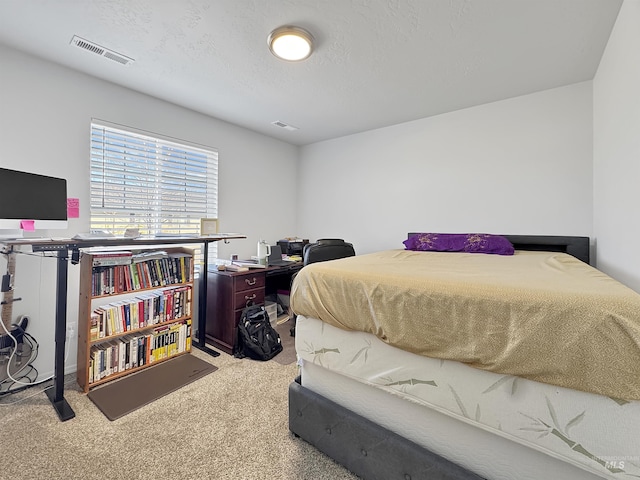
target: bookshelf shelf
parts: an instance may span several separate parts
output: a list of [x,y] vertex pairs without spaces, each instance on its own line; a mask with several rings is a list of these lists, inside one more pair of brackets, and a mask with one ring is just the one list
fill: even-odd
[[191,316],[182,316],[182,317],[174,319],[167,321],[157,323],[152,326],[132,329],[124,332],[115,333],[110,335],[106,338],[101,338],[97,340],[91,340],[91,345],[98,344],[102,343],[105,339],[117,339],[129,335],[133,335],[141,333],[147,331],[153,327],[158,327],[167,326],[176,323],[184,322],[186,320],[191,319]]
[[92,388],[190,352],[193,325],[192,317],[194,311],[194,271],[193,250],[183,247],[173,247],[160,250],[135,249],[128,252],[82,252],[80,260],[80,296],[78,330],[77,382],[86,394]]

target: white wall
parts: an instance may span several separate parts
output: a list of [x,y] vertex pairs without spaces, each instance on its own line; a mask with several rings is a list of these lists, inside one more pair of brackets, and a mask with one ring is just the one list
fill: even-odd
[[[44,232],[52,236],[69,236],[89,229],[89,135],[91,118],[96,118],[217,148],[219,152],[219,214],[221,231],[242,233],[248,236],[247,240],[235,240],[228,245],[220,244],[220,258],[228,258],[231,252],[245,257],[255,254],[256,244],[261,237],[273,243],[283,236],[296,233],[295,218],[296,175],[298,147],[271,138],[35,58],[5,47],[0,47],[0,166],[66,178],[68,182],[68,196],[80,198],[80,219],[70,219],[68,231]],[[53,325],[55,301],[55,260],[21,255],[17,261],[15,296],[24,300],[15,304],[13,319],[19,314],[28,314],[32,319],[28,330],[40,342],[40,354],[36,366],[44,376],[53,370]],[[77,324],[78,292],[78,266],[70,266],[68,323]],[[75,371],[76,347],[75,338],[71,343],[66,371]],[[266,184],[275,171],[279,171],[278,188]],[[243,184],[246,179],[251,179],[249,186]],[[4,261],[0,259],[0,269],[4,267]]]
[[640,63],[638,55],[640,48],[640,0],[624,0],[594,81],[594,233],[597,245],[598,258],[597,267],[640,293],[640,250],[637,242],[640,237],[639,211],[640,207],[640,100]]
[[337,237],[353,242],[357,253],[401,247],[408,231],[475,232],[522,234],[577,235],[591,236],[592,229],[592,82],[577,84],[318,143],[301,148],[299,175],[298,230],[310,238]]

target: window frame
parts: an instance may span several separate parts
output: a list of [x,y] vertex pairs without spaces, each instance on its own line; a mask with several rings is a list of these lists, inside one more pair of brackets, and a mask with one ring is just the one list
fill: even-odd
[[[218,149],[97,119],[91,119],[90,130],[89,186],[90,190],[90,229],[102,229],[110,231],[116,235],[124,235],[126,228],[137,228],[140,235],[173,234],[199,235],[201,218],[218,218]],[[209,253],[212,258],[217,257],[217,248],[214,243]]]

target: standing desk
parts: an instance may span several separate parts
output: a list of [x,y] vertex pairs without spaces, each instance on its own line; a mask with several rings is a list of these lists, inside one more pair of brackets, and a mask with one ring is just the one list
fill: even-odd
[[234,239],[245,239],[246,235],[236,234],[216,234],[207,236],[189,237],[150,237],[124,238],[120,237],[93,239],[26,238],[11,240],[0,240],[0,243],[7,245],[12,251],[15,247],[30,246],[34,252],[57,252],[56,310],[55,321],[55,345],[53,386],[45,391],[61,421],[65,421],[75,417],[75,413],[64,397],[63,391],[64,385],[64,364],[66,331],[68,268],[69,252],[71,252],[71,260],[74,264],[79,262],[79,250],[83,248],[122,246],[134,248],[142,248],[150,246],[185,244],[203,244],[203,259],[199,284],[199,296],[197,342],[192,342],[193,346],[213,356],[219,356],[218,352],[207,347],[205,343],[205,332],[207,292],[207,282],[208,248],[210,243],[220,241],[228,241]]

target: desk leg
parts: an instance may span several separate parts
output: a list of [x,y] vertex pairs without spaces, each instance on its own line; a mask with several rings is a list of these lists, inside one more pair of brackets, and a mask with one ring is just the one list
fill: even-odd
[[57,276],[56,299],[55,338],[54,385],[45,391],[61,421],[66,421],[75,417],[75,413],[63,396],[64,380],[64,366],[66,331],[67,297],[68,250],[58,250]]
[[204,242],[203,257],[203,263],[200,270],[199,289],[198,323],[198,329],[197,333],[198,337],[198,342],[193,342],[193,346],[210,355],[216,357],[220,355],[220,353],[206,346],[205,332],[206,328],[207,302],[207,289],[208,267],[208,250],[209,242]]

